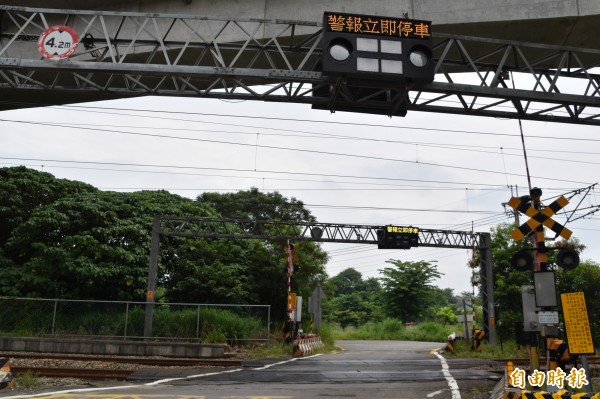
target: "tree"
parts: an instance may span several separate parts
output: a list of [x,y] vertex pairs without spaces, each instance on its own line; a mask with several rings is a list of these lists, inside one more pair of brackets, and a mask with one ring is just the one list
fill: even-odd
[[371,320],[371,316],[374,310],[374,303],[366,300],[365,295],[363,295],[359,292],[352,292],[354,293],[345,294],[335,297],[329,302],[330,315],[327,319],[339,323],[342,328],[345,328],[350,325],[357,327]]
[[434,291],[433,280],[440,278],[442,274],[438,272],[436,266],[426,261],[412,262],[404,262],[397,260],[389,260],[385,262],[395,266],[385,268],[380,272],[384,275],[381,279],[383,287],[383,295],[385,311],[389,316],[398,318],[405,322],[409,322],[418,321],[422,319],[432,302],[432,294]]
[[263,193],[254,187],[249,190],[223,194],[219,193],[204,193],[197,197],[198,201],[209,205],[225,218],[259,220],[273,220],[289,222],[300,221],[305,221],[314,222],[315,218],[311,215],[310,211],[305,208],[302,202],[293,197],[289,199],[277,192],[269,193]]
[[[204,193],[197,198],[197,202],[207,205],[217,210],[223,218],[251,220],[270,220],[290,222],[314,222],[315,218],[304,206],[302,202],[293,197],[289,199],[277,192],[271,193],[262,193],[256,187],[249,190],[223,194],[217,193]],[[287,242],[283,240],[265,241],[257,241],[263,249],[248,255],[249,263],[244,277],[251,291],[260,293],[258,300],[262,303],[269,303],[273,305],[272,314],[277,318],[286,315],[287,299],[287,274],[284,269],[286,254],[284,250]],[[298,293],[307,299],[316,285],[325,279],[325,265],[327,261],[327,254],[323,251],[318,243],[308,242],[296,242],[295,259],[294,264],[299,267],[299,271],[294,273],[293,280],[298,289]]]
[[79,182],[56,178],[51,174],[30,169],[20,166],[21,167],[0,168],[0,221],[0,248],[3,247],[15,228],[26,221],[34,210],[41,206],[48,205],[61,198],[80,193],[89,193],[99,191],[93,186]]
[[343,295],[347,295],[360,290],[365,290],[365,282],[362,278],[362,274],[353,268],[347,268],[335,276],[329,279],[329,284],[333,290],[333,295],[338,296]]
[[447,306],[440,308],[436,313],[436,317],[445,325],[452,324],[456,323],[457,319],[455,308],[451,306]]
[[3,295],[13,295],[52,298],[121,300],[142,300],[145,296],[153,212],[161,214],[165,213],[190,211],[198,215],[209,214],[192,201],[164,192],[119,193],[98,191],[74,194],[34,209],[28,219],[14,230],[4,249],[5,256],[10,258],[13,264],[5,270],[5,276],[0,284]]
[[335,276],[327,280],[325,286],[328,293],[328,299],[324,307],[324,312],[325,318],[329,321],[339,323],[342,328],[352,325],[356,327],[371,321],[382,319],[382,314],[380,302],[382,290],[377,278],[370,278],[363,281],[362,274],[353,268],[347,268]]
[[[146,191],[131,193],[104,192],[85,184],[55,178],[49,174],[25,168],[0,168],[0,215],[2,219],[0,236],[0,295],[76,299],[123,300],[143,301],[146,295],[152,223],[154,215],[171,215],[197,217],[219,217],[212,205],[217,203],[221,212],[232,212],[222,217],[277,217],[289,221],[313,218],[300,201],[287,199],[279,194],[265,194],[255,191],[222,196],[206,194],[210,201],[188,199],[162,191]],[[272,243],[259,240],[195,239],[162,236],[161,240],[158,273],[158,300],[192,303],[249,303],[270,304],[275,318],[285,318],[287,283],[282,242]],[[298,244],[296,264],[300,265],[300,272],[294,276],[304,295],[309,295],[317,282],[324,279],[325,252],[315,243]]]
[[453,294],[453,289],[449,288],[440,288],[435,286],[431,288],[430,299],[430,305],[423,315],[424,318],[433,320],[441,318],[438,314],[439,311],[447,307],[453,309],[458,309],[459,299]]

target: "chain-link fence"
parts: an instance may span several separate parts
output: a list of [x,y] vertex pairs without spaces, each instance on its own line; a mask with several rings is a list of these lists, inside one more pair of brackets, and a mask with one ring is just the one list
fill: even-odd
[[270,305],[187,304],[183,303],[156,303],[154,307],[152,337],[144,337],[144,326],[146,307],[146,302],[93,301],[85,300],[42,299],[0,297],[0,334],[7,336],[48,337],[91,337],[117,339],[130,339],[151,338],[159,340],[175,340],[210,343],[222,343],[227,342],[231,344],[258,341],[268,342],[270,331]]

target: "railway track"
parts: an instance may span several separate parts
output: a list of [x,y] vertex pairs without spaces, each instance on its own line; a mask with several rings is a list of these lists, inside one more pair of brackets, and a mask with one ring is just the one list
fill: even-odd
[[136,370],[117,369],[119,370],[95,369],[69,368],[41,367],[11,367],[11,371],[16,378],[23,374],[30,373],[40,377],[57,378],[70,378],[74,377],[91,380],[109,380],[113,379],[118,380],[125,380]]
[[225,367],[238,367],[242,366],[242,361],[234,359],[200,359],[153,357],[109,356],[72,355],[50,354],[16,353],[3,353],[2,356],[12,359],[29,359],[50,360],[71,361],[94,362],[103,362],[122,363],[162,367],[191,367],[195,366],[204,367],[208,366]]
[[75,377],[92,380],[106,380],[110,379],[125,380],[135,371],[146,367],[175,368],[201,368],[224,367],[242,367],[242,361],[229,359],[192,359],[174,358],[101,356],[46,354],[18,353],[7,353],[2,355],[11,359],[11,371],[16,378],[28,372],[40,377],[61,378]]
[[[125,380],[135,371],[145,367],[182,368],[237,367],[251,366],[253,364],[234,359],[197,359],[153,357],[139,357],[71,355],[22,353],[6,353],[1,356],[12,359],[11,371],[15,377],[27,373],[32,373],[40,377],[59,378],[77,377],[82,379],[97,380],[106,380],[110,379]],[[600,357],[590,356],[588,360],[592,376],[596,377],[600,376]],[[529,367],[529,359],[498,359],[497,361],[500,366],[511,360],[515,366],[524,367]],[[545,366],[545,358],[540,358],[540,364]]]

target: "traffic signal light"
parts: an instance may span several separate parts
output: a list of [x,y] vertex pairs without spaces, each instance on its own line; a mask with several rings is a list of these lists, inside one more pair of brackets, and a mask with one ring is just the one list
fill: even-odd
[[516,252],[511,258],[511,266],[517,271],[523,272],[526,271],[533,271],[533,257],[528,249],[524,249]]
[[322,63],[322,72],[326,75],[342,75],[349,78],[392,81],[397,80],[407,80],[419,82],[431,82],[434,78],[434,63],[431,39],[431,23],[427,21],[338,13],[324,12],[324,35]]
[[[568,248],[559,248],[555,263],[564,270],[571,270],[578,266],[580,261],[579,255],[575,250]],[[522,249],[513,254],[511,258],[511,266],[517,271],[533,271],[533,257],[531,253],[532,249]],[[548,248],[551,250],[557,248]]]
[[385,226],[383,230],[378,230],[378,249],[408,249],[412,247],[418,246],[418,228],[401,226]]
[[566,270],[571,270],[575,268],[579,265],[580,259],[578,254],[575,250],[568,248],[561,248],[558,252],[556,261],[558,266]]

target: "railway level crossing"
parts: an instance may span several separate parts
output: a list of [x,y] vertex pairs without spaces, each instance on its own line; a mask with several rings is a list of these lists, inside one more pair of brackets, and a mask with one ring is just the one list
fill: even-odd
[[[151,336],[154,299],[154,293],[156,289],[160,238],[170,236],[192,238],[239,239],[279,240],[346,243],[351,244],[381,245],[381,233],[386,226],[357,225],[311,222],[287,222],[267,220],[249,220],[214,218],[196,218],[169,216],[155,216],[153,223],[149,271],[145,325],[145,336]],[[418,229],[418,242],[413,246],[465,249],[477,249],[480,253],[480,262],[481,292],[484,326],[489,342],[494,345],[496,339],[493,285],[493,274],[491,252],[491,233],[485,233],[429,229]]]
[[[600,125],[600,86],[596,69],[600,62],[600,50],[594,49],[477,37],[435,32],[435,22],[430,29],[434,81],[382,80],[377,82],[327,75],[319,66],[323,56],[324,22],[231,17],[210,17],[202,15],[38,8],[0,5],[0,98],[0,110],[144,96],[149,95],[297,103],[331,111],[342,110],[397,116],[416,111],[593,125]],[[157,218],[154,223],[149,279],[148,302],[151,307],[154,293],[159,240],[161,235],[226,238],[273,238],[260,230],[260,222]],[[417,245],[475,249],[481,250],[485,325],[491,342],[495,340],[490,244],[490,234],[420,229]],[[358,226],[301,223],[294,226],[271,225],[274,237],[329,242],[376,244],[378,226]],[[386,58],[387,71],[396,71],[400,64]],[[529,82],[517,87],[515,76]],[[152,313],[148,311],[147,325],[150,329]],[[461,78],[466,74],[473,78],[468,81]],[[240,223],[234,231],[228,228]]]

